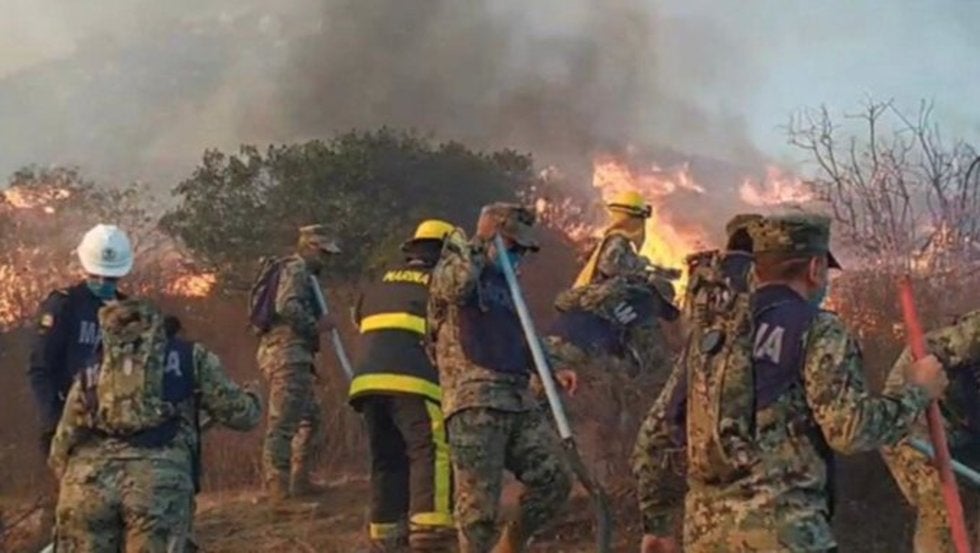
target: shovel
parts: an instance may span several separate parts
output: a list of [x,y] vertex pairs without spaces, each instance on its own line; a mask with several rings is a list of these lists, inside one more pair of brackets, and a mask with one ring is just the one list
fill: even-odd
[[[347,378],[348,382],[352,379],[353,375],[352,367],[338,331],[336,328],[331,329],[331,338],[334,350],[339,363]],[[323,315],[327,315],[329,311],[327,303],[316,277],[310,274],[310,282],[314,295],[315,300]]]
[[[952,462],[938,401],[933,401],[928,408],[927,418],[930,437],[935,455],[934,463],[939,473],[945,506],[950,524],[952,537],[957,553],[970,553],[969,539],[967,534],[963,509],[953,471]],[[927,356],[925,337],[917,313],[910,279],[906,277],[899,282],[899,293],[909,347],[915,360]]]
[[[513,267],[507,256],[498,254],[506,281],[525,334],[526,340],[532,354],[536,370],[544,388],[551,411],[556,423],[561,440],[572,469],[591,497],[596,514],[597,532],[597,552],[602,553],[610,553],[611,547],[613,522],[606,493],[585,467],[573,437],[569,423],[547,360],[536,332]],[[505,252],[507,248],[498,234],[493,241],[498,252]]]

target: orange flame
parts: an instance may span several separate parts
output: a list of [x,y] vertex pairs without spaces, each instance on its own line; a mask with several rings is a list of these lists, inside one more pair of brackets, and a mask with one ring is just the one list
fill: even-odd
[[212,291],[217,281],[217,276],[213,273],[202,273],[200,274],[189,274],[180,276],[176,278],[168,285],[166,290],[168,294],[190,298],[194,297],[199,298],[208,296]]
[[[710,242],[701,227],[695,224],[680,224],[664,206],[667,197],[679,193],[703,194],[705,189],[694,180],[687,164],[670,170],[665,170],[655,164],[642,171],[634,170],[629,164],[607,157],[598,159],[593,164],[593,186],[599,190],[605,202],[617,193],[630,190],[639,192],[651,203],[652,215],[647,224],[645,241],[640,250],[641,254],[657,265],[668,268],[685,269],[687,255],[703,249]],[[680,297],[687,282],[686,270],[682,277],[674,283]]]
[[739,190],[740,198],[747,204],[758,207],[794,206],[811,202],[816,199],[812,189],[798,177],[794,175],[789,175],[777,167],[769,166],[767,170],[765,179],[760,182],[748,177],[744,180]]
[[1,192],[4,198],[14,209],[39,209],[45,213],[50,215],[55,213],[55,208],[49,204],[59,201],[65,200],[71,196],[71,191],[60,188],[37,188],[11,187]]

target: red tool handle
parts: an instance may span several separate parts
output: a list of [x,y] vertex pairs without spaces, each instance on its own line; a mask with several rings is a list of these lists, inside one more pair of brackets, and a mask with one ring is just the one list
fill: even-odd
[[[940,411],[938,401],[933,401],[929,407],[927,417],[930,437],[935,453],[935,463],[939,472],[943,496],[951,528],[952,537],[957,553],[971,553],[965,522],[963,509],[952,468],[951,457]],[[912,286],[908,277],[904,277],[899,284],[900,298],[908,343],[913,356],[917,360],[928,355],[923,331],[916,310]]]

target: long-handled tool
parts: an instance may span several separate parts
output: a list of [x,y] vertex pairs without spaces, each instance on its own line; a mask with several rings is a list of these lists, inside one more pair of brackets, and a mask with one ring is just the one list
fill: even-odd
[[[338,331],[335,328],[331,330],[331,338],[334,350],[339,363],[349,382],[353,376],[352,367]],[[322,315],[326,316],[330,312],[325,297],[315,276],[310,275],[310,284],[312,288],[316,302],[321,311]]]
[[[962,477],[967,480],[975,486],[980,487],[980,473],[974,470],[968,466],[951,458],[951,463],[954,473]],[[910,446],[917,450],[931,460],[935,460],[935,453],[932,447],[929,443],[922,439],[913,437],[909,441]]]
[[[965,522],[963,509],[952,467],[951,457],[938,402],[934,400],[929,407],[927,415],[930,437],[935,455],[935,464],[939,472],[945,506],[950,523],[953,542],[958,553],[971,553]],[[908,344],[913,356],[917,360],[927,356],[925,337],[917,313],[910,279],[906,277],[899,282],[899,294],[907,335]]]
[[[597,518],[597,552],[606,553],[611,552],[612,530],[612,520],[607,495],[601,486],[586,469],[576,446],[569,423],[547,360],[532,321],[513,267],[506,255],[498,254],[511,296],[518,314],[539,376],[542,383],[565,450],[573,470],[592,498]],[[493,241],[498,252],[506,252],[506,247],[499,235]]]

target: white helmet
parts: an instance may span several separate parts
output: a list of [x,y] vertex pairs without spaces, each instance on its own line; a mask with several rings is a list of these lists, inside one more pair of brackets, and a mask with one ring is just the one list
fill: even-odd
[[97,276],[118,278],[126,275],[131,271],[133,264],[133,255],[130,241],[125,233],[114,225],[98,224],[86,233],[77,249],[78,257],[83,268],[89,274]]

